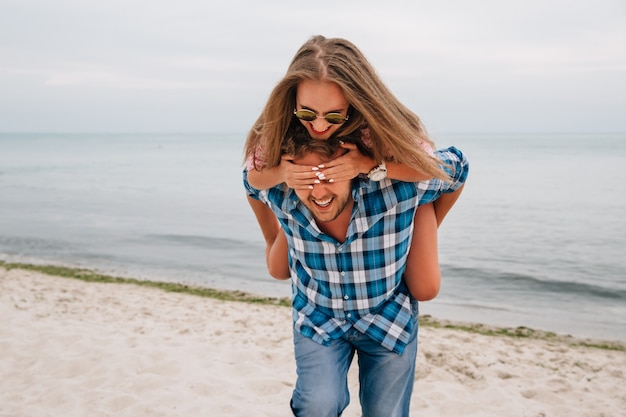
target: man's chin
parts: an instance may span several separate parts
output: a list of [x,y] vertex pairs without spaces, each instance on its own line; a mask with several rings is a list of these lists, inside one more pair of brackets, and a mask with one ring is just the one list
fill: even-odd
[[338,217],[333,213],[329,211],[323,211],[321,212],[315,209],[314,213],[313,213],[317,221],[322,222],[329,222],[336,219],[334,218]]

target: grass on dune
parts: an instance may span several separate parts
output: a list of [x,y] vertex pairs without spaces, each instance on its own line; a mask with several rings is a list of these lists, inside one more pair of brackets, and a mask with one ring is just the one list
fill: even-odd
[[[291,305],[290,300],[286,298],[264,297],[236,290],[219,290],[205,287],[176,283],[146,280],[133,278],[119,277],[103,274],[93,270],[55,265],[43,265],[20,263],[8,263],[0,260],[0,267],[7,270],[16,269],[34,271],[49,275],[76,279],[87,282],[125,284],[157,288],[164,291],[187,294],[226,301],[243,302],[287,307]],[[420,319],[420,326],[458,330],[483,335],[544,340],[564,343],[568,345],[619,351],[626,351],[626,344],[612,341],[600,341],[585,339],[579,339],[569,336],[523,327],[507,328],[490,326],[482,324],[449,322],[435,319],[428,315],[422,315]]]
[[15,269],[34,271],[49,275],[76,279],[87,282],[102,283],[127,284],[157,288],[169,292],[182,293],[227,301],[235,301],[273,305],[290,306],[290,300],[286,298],[261,297],[240,291],[233,291],[219,290],[206,287],[194,286],[185,284],[146,280],[133,278],[119,277],[103,274],[93,270],[53,265],[42,265],[18,263],[7,263],[0,260],[0,266],[8,270]]

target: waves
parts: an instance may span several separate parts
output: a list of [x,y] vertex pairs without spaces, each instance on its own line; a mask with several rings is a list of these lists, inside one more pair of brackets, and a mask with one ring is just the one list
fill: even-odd
[[[589,282],[568,281],[554,278],[550,279],[522,273],[507,271],[499,271],[487,268],[471,268],[442,265],[443,279],[450,283],[446,287],[466,293],[471,287],[472,298],[480,300],[480,293],[475,293],[478,289],[490,296],[497,294],[497,298],[502,299],[512,296],[518,297],[523,296],[539,299],[565,299],[570,300],[585,298],[589,301],[601,302],[605,301],[615,303],[626,301],[626,289],[595,284],[593,271],[589,271]],[[237,276],[255,278],[259,276],[259,272],[265,273],[264,253],[265,247],[263,241],[246,238],[229,238],[194,235],[164,234],[152,234],[144,237],[156,244],[176,245],[203,252],[210,256],[212,265],[237,266]],[[510,267],[519,269],[519,263]]]
[[[52,258],[59,256],[67,259],[75,257],[89,260],[96,251],[101,259],[118,260],[125,262],[139,262],[148,252],[156,255],[147,257],[143,264],[154,262],[164,267],[186,267],[190,269],[210,269],[224,273],[231,273],[243,278],[257,278],[261,272],[265,274],[264,253],[264,242],[246,237],[233,238],[177,234],[147,234],[118,242],[119,251],[112,250],[109,254],[100,246],[93,251],[83,246],[82,249],[75,243],[53,239],[16,237],[4,236],[0,238],[0,252],[18,254],[28,254],[35,257]],[[480,299],[480,294],[497,294],[497,298],[505,298],[512,295],[521,295],[537,298],[557,297],[571,299],[583,297],[599,301],[626,302],[626,290],[615,286],[598,285],[594,280],[594,273],[589,271],[589,282],[581,282],[558,279],[547,279],[529,274],[507,271],[500,271],[487,268],[472,268],[442,265],[442,274],[447,288],[454,292],[476,293],[471,297]],[[520,265],[511,265],[512,270]]]
[[[0,258],[63,264],[128,275],[228,289],[241,289],[269,296],[283,296],[290,285],[272,279],[266,271],[264,242],[253,213],[248,207],[241,184],[241,154],[243,136],[203,135],[58,135],[38,134],[28,138],[13,135],[0,137],[4,146],[0,156]],[[626,243],[626,218],[622,215],[626,197],[625,138],[593,135],[582,137],[533,135],[511,136],[497,134],[490,138],[473,135],[461,135],[439,139],[440,146],[456,145],[470,156],[472,168],[466,190],[442,229],[440,242],[443,280],[440,294],[430,307],[451,306],[451,318],[462,318],[484,309],[484,322],[514,314],[509,322],[529,325],[535,318],[543,328],[545,317],[553,317],[552,329],[588,329],[595,334],[604,321],[606,332],[624,334],[626,311],[626,259],[622,254]],[[574,175],[584,166],[587,172],[602,172],[603,181],[592,175]]]
[[148,234],[143,238],[157,242],[171,243],[181,245],[198,248],[203,248],[209,250],[226,250],[239,251],[254,248],[263,251],[265,247],[259,242],[253,241],[246,239],[241,239],[218,237],[195,235],[165,234]]
[[[166,268],[186,268],[197,271],[208,270],[218,272],[228,280],[228,273],[241,278],[257,279],[261,275],[265,277],[264,244],[259,238],[253,239],[246,236],[229,238],[200,235],[170,234],[147,234],[130,239],[124,238],[108,251],[102,246],[90,250],[86,245],[81,247],[77,243],[46,238],[1,236],[0,241],[0,252],[11,254],[27,254],[34,257],[51,258],[60,257],[67,261],[75,257],[80,261],[93,261],[94,251],[100,259],[117,260],[122,263],[136,262],[145,265],[153,264]],[[502,271],[486,268],[473,268],[442,265],[443,280],[447,290],[457,294],[461,298],[463,294],[479,300],[483,294],[500,299],[513,296],[527,296],[536,299],[555,297],[569,299],[585,298],[589,301],[626,302],[626,290],[615,286],[598,285],[594,280],[593,270],[589,272],[589,282],[581,282],[547,278],[511,271]],[[516,264],[511,269],[520,267]]]
[[487,269],[482,269],[442,266],[443,279],[451,281],[450,286],[461,283],[464,287],[470,285],[476,289],[481,288],[491,293],[496,291],[502,295],[519,294],[542,298],[553,296],[570,299],[583,297],[588,298],[594,298],[598,300],[609,300],[613,302],[626,301],[626,290],[620,288],[597,285],[593,284],[594,275],[590,275],[588,283],[570,281],[543,279],[530,275],[512,272],[495,271]]

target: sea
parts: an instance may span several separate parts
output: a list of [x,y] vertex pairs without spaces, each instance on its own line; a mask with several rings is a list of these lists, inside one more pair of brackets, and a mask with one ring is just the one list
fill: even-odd
[[[242,291],[270,297],[290,297],[290,282],[273,280],[265,270],[263,237],[245,197],[241,176],[245,133],[191,134],[0,134],[0,261],[42,264],[56,264],[96,270],[106,274]],[[420,312],[438,319],[510,327],[526,327],[597,340],[626,341],[626,134],[450,134],[434,136],[438,147],[457,146],[470,159],[470,173],[464,192],[438,231],[442,284],[438,298],[420,304]]]

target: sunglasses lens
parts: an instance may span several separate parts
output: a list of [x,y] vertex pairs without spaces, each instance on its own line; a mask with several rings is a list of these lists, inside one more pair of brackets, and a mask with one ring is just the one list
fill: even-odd
[[339,113],[330,113],[325,115],[325,119],[328,123],[335,124],[339,124],[343,123],[348,119]]
[[311,111],[307,110],[299,110],[294,113],[298,119],[300,119],[306,121],[312,121],[316,120],[317,117],[315,113]]
[[[324,118],[327,122],[333,124],[341,124],[348,120],[348,117],[343,115],[339,113],[329,113],[324,116]],[[311,122],[317,119],[317,115],[312,111],[302,109],[304,110],[298,110],[294,112],[295,115],[298,119],[306,121]]]

